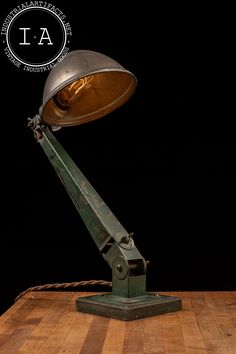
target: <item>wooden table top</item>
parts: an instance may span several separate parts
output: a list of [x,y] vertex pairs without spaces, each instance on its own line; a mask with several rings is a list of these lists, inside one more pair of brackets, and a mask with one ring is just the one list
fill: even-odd
[[0,317],[0,353],[15,354],[31,354],[38,353],[45,354],[56,353],[73,354],[78,353],[93,354],[97,353],[110,354],[128,353],[138,354],[142,353],[149,354],[173,353],[178,354],[189,353],[193,354],[218,353],[236,353],[236,292],[196,292],[160,293],[180,297],[183,302],[183,310],[176,312],[127,322],[78,312],[75,311],[75,301],[78,296],[83,296],[95,293],[75,292],[32,292],[27,294],[16,303]]

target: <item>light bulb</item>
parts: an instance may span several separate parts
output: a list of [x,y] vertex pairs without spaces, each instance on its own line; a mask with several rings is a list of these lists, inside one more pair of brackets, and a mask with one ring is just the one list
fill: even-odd
[[57,107],[58,108],[63,111],[67,111],[70,107],[72,103],[75,98],[78,99],[78,95],[81,95],[85,86],[91,82],[93,78],[93,75],[90,75],[75,81],[64,88],[54,95],[53,100],[54,103]]

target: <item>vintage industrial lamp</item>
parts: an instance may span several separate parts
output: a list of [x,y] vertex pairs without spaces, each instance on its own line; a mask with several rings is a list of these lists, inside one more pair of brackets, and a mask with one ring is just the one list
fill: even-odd
[[131,320],[163,313],[176,311],[181,309],[181,301],[178,297],[161,295],[146,292],[146,262],[136,247],[131,234],[126,231],[53,135],[52,130],[56,130],[61,127],[77,125],[97,119],[111,112],[126,102],[134,92],[137,84],[135,76],[112,59],[102,54],[87,50],[79,50],[71,52],[59,63],[53,68],[49,75],[44,88],[42,107],[37,115],[29,121],[29,126],[33,129],[35,137],[40,144],[64,185],[75,206],[102,255],[112,269],[112,293],[106,293],[99,295],[84,297],[79,297],[76,301],[76,310],[124,320]]

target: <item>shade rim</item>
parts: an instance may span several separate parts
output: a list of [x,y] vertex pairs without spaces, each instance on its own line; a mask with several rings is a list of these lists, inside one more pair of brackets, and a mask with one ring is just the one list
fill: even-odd
[[[115,72],[119,71],[125,74],[132,76],[133,79],[130,84],[124,92],[119,96],[117,100],[112,102],[96,111],[91,112],[78,117],[63,119],[61,121],[57,121],[57,119],[53,117],[50,119],[43,120],[43,109],[46,109],[47,105],[57,92],[61,91],[59,90],[55,91],[55,92],[47,102],[42,110],[42,121],[52,126],[65,127],[80,125],[103,117],[112,112],[121,106],[128,101],[133,94],[137,86],[137,80],[135,76],[131,73],[126,70],[105,70],[108,72]],[[105,71],[99,71],[93,74],[103,73]],[[70,81],[67,85],[74,81],[77,79]],[[61,89],[65,87],[66,85],[63,85]],[[84,77],[79,77],[82,78]]]
[[47,104],[53,97],[56,94],[61,90],[71,83],[77,80],[82,79],[89,75],[93,75],[106,72],[122,72],[131,75],[134,79],[136,83],[136,87],[137,85],[137,79],[133,73],[127,70],[123,69],[104,68],[104,69],[100,70],[102,69],[91,71],[89,71],[81,76],[79,74],[74,76],[71,78],[66,80],[53,91],[52,92],[43,103],[42,106],[42,120],[43,118],[43,113],[45,108]]

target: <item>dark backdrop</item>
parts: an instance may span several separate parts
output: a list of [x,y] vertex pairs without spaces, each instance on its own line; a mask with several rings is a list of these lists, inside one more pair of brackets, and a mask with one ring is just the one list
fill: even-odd
[[[152,8],[147,4],[137,5],[128,11],[126,4],[115,2],[108,7],[92,4],[87,6],[73,1],[52,1],[67,15],[73,31],[70,49],[88,49],[98,51],[114,58],[137,76],[139,83],[136,93],[124,106],[100,120],[79,127],[62,129],[56,135],[90,181],[127,230],[134,233],[135,242],[142,255],[150,262],[147,280],[148,290],[220,290],[235,289],[233,238],[235,234],[235,200],[236,150],[234,125],[234,113],[228,108],[232,99],[227,80],[230,75],[230,46],[224,33],[223,15],[214,16],[213,9],[199,8],[174,8],[169,5]],[[88,279],[111,279],[111,272],[102,258],[40,146],[36,142],[26,124],[26,118],[34,116],[40,106],[44,84],[48,73],[27,73],[19,70],[7,59],[1,48],[1,211],[1,230],[0,307],[2,312],[12,304],[16,295],[27,287],[50,282],[67,282]],[[1,21],[20,2],[11,1],[1,7]]]

